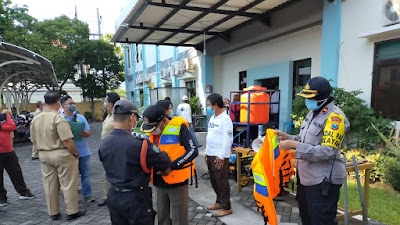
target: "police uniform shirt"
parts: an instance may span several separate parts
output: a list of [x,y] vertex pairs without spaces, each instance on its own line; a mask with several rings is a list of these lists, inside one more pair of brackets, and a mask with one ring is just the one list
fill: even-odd
[[30,130],[32,143],[34,143],[37,151],[47,151],[63,149],[67,149],[63,142],[64,141],[70,138],[73,138],[73,135],[71,131],[70,126],[66,119],[57,113],[57,111],[46,108],[43,112],[34,117],[31,123]]
[[[146,141],[133,136],[128,130],[118,129],[113,129],[107,137],[102,142],[100,146],[99,153],[100,160],[103,164],[106,174],[107,181],[116,186],[127,188],[135,188],[143,186],[147,186],[150,181],[150,174],[146,174],[142,169],[140,162],[140,155],[143,141]],[[161,152],[159,148],[148,141],[147,155],[146,160],[147,168],[154,168],[154,172],[164,170],[169,167],[171,162],[169,157],[166,152]]]
[[[189,163],[196,158],[198,154],[198,150],[197,146],[196,146],[191,133],[185,124],[182,124],[181,127],[179,137],[179,142],[182,147],[183,145],[186,151],[185,154],[178,158],[173,162],[172,161],[170,166],[172,170],[175,170]],[[164,180],[161,175],[154,174],[153,176],[153,180],[154,186],[162,188],[173,188],[186,185],[188,183],[187,179],[185,182],[174,184],[167,184]]]
[[110,115],[109,113],[103,122],[101,136],[101,140],[103,140],[106,136],[110,134],[111,130],[112,130],[114,125],[113,114],[111,113]]
[[299,135],[294,136],[290,135],[287,139],[299,141],[296,150],[295,157],[297,160],[297,166],[301,184],[305,186],[317,185],[321,183],[325,177],[329,178],[332,169],[332,184],[343,184],[346,175],[344,162],[342,161],[339,148],[345,133],[350,129],[350,124],[343,112],[331,101],[318,112],[310,111],[306,117],[304,122],[301,127]]

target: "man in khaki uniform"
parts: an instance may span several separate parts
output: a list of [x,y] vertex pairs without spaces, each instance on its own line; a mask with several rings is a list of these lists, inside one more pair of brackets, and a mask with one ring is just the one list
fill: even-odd
[[[34,117],[38,116],[37,115],[43,111],[44,107],[44,103],[42,101],[38,101],[36,104],[36,108],[37,108],[35,112],[34,113]],[[38,154],[38,153],[35,148],[36,147],[32,146],[32,160],[36,160],[39,159]]]
[[78,211],[78,163],[79,151],[77,150],[73,141],[73,135],[69,125],[65,118],[56,113],[60,106],[59,96],[57,92],[47,92],[44,97],[46,105],[46,109],[35,117],[31,123],[31,140],[35,148],[39,153],[41,164],[43,183],[45,189],[46,201],[49,214],[52,220],[57,220],[60,218],[59,205],[59,200],[60,184],[63,191],[67,214],[66,219],[69,220],[75,219],[85,214],[85,210]]
[[[108,113],[108,114],[103,123],[101,136],[101,140],[105,139],[110,133],[114,126],[113,111],[114,105],[119,99],[120,101],[120,96],[115,92],[108,92],[106,96],[104,104],[104,109],[105,107]],[[103,197],[98,203],[99,206],[105,206],[107,203],[107,195],[110,187],[110,183],[107,180],[105,176],[104,177],[104,190]]]

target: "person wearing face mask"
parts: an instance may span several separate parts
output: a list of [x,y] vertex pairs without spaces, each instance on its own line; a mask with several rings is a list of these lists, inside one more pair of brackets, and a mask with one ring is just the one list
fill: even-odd
[[[105,99],[104,103],[104,107],[107,111],[108,115],[107,116],[103,122],[101,136],[101,140],[105,139],[105,137],[109,135],[114,126],[113,113],[113,108],[116,102],[120,100],[120,96],[115,92],[108,92]],[[98,203],[99,206],[105,206],[107,203],[107,195],[110,187],[110,183],[109,183],[104,174],[104,186],[103,197]]]
[[295,156],[297,160],[297,175],[298,183],[297,196],[302,224],[307,225],[312,225],[327,224],[325,225],[337,224],[336,220],[337,206],[340,193],[340,189],[346,176],[346,171],[344,163],[341,158],[340,145],[345,135],[349,130],[350,124],[345,115],[334,103],[334,99],[330,96],[332,88],[327,80],[322,77],[314,77],[308,81],[303,90],[297,95],[305,98],[306,107],[310,110],[306,117],[298,135],[289,135],[281,131],[277,130],[275,132],[280,140],[279,147],[283,150],[296,149]]
[[131,129],[136,126],[137,120],[139,117],[137,108],[133,103],[127,100],[120,100],[115,103],[113,111],[114,123],[114,128],[106,138],[101,143],[99,150],[99,157],[105,170],[107,179],[111,184],[108,194],[107,203],[111,218],[112,224],[128,224],[147,225],[154,224],[155,214],[152,202],[152,191],[148,186],[151,176],[151,168],[155,174],[166,175],[171,171],[169,167],[171,162],[167,154],[148,141],[131,135]]
[[[150,142],[158,146],[162,151],[167,153],[171,159],[170,167],[172,171],[168,176],[153,173],[153,183],[156,188],[157,198],[158,221],[159,225],[188,225],[188,179],[195,175],[195,169],[194,160],[198,153],[198,149],[190,131],[188,122],[181,117],[174,117],[171,121],[167,118],[165,111],[156,105],[151,105],[143,113],[143,122],[141,128],[143,132],[148,133]],[[172,214],[172,223],[169,221]]]
[[172,105],[171,101],[167,100],[161,100],[156,103],[156,106],[160,107],[163,111],[164,109],[165,114],[169,120],[172,120],[173,112],[173,103]]
[[233,141],[233,124],[228,114],[225,113],[222,95],[214,93],[207,96],[207,109],[208,113],[213,114],[210,119],[208,125],[208,132],[206,140],[205,159],[208,169],[212,186],[216,194],[216,202],[206,208],[209,210],[218,210],[215,215],[219,217],[232,214],[232,210],[230,202],[230,187],[228,179],[229,177],[229,159],[231,155],[231,148]]
[[61,104],[64,110],[64,111],[61,115],[68,121],[80,123],[84,123],[85,125],[84,131],[82,131],[78,134],[82,137],[81,140],[77,140],[76,141],[74,137],[74,142],[79,152],[79,172],[81,176],[82,192],[84,198],[86,202],[92,202],[96,201],[92,197],[91,189],[90,174],[90,150],[86,138],[91,135],[91,130],[89,125],[85,117],[77,112],[76,106],[72,98],[68,95],[61,98]]
[[66,220],[72,220],[84,215],[86,211],[78,209],[78,174],[79,170],[78,165],[80,152],[77,149],[73,140],[73,135],[71,131],[70,126],[66,119],[56,112],[60,107],[60,102],[58,92],[53,92],[49,91],[44,96],[46,107],[43,112],[34,117],[31,123],[31,141],[35,147],[39,154],[39,158],[41,162],[41,168],[48,212],[52,220],[57,220],[61,217],[59,206],[59,199],[60,185],[64,197],[67,215]]

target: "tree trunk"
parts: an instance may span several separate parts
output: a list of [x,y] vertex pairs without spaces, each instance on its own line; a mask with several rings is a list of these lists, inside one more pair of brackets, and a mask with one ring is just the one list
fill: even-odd
[[95,121],[95,110],[94,99],[92,96],[91,100],[91,104],[92,114],[92,122]]

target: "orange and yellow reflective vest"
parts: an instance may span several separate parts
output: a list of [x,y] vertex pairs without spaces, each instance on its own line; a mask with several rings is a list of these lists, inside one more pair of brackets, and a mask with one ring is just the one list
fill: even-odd
[[279,148],[279,143],[273,129],[267,129],[266,136],[263,145],[254,158],[251,165],[255,184],[254,185],[253,194],[258,207],[263,215],[265,224],[277,225],[277,216],[273,200],[280,192],[282,186],[289,181],[290,176],[294,175],[293,167],[290,160],[289,151],[281,151]]
[[[179,140],[181,125],[184,124],[189,128],[189,124],[181,117],[174,117],[166,126],[163,131],[160,138],[158,146],[160,150],[166,152],[169,156],[172,162],[184,155],[186,151],[184,146],[180,145]],[[172,171],[168,176],[163,176],[164,181],[169,184],[175,184],[184,182],[195,174],[195,168],[194,159],[192,162],[186,164],[180,168]],[[154,143],[154,136],[150,133],[148,133],[150,142]]]

